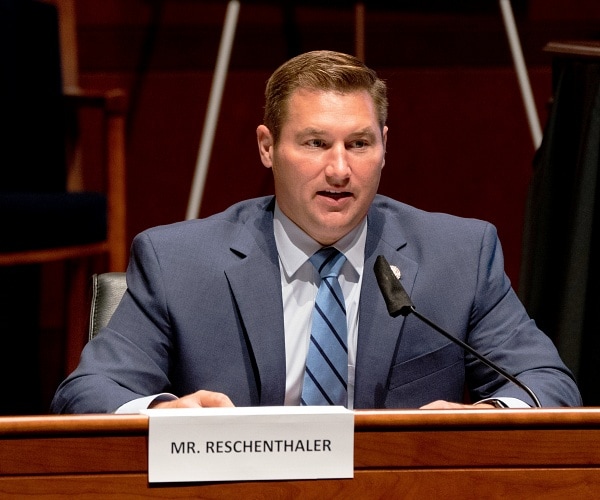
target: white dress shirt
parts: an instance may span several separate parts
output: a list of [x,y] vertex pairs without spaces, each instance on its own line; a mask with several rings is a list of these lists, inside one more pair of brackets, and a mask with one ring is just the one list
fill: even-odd
[[[313,307],[320,282],[319,273],[308,259],[323,246],[310,237],[281,212],[276,204],[274,215],[274,234],[279,257],[283,303],[286,357],[286,382],[285,405],[296,405],[300,403],[306,361],[310,340]],[[348,352],[348,408],[353,408],[354,378],[358,330],[358,311],[364,264],[364,253],[367,230],[366,217],[356,228],[333,245],[338,250],[346,256],[346,261],[343,265],[338,279],[345,299],[348,336],[347,342]]]

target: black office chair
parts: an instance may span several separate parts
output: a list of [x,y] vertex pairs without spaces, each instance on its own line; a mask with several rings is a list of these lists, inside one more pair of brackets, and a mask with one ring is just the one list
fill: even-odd
[[94,274],[92,278],[92,298],[91,303],[88,336],[90,341],[99,332],[101,328],[107,325],[126,290],[127,286],[124,272],[110,272],[108,273]]

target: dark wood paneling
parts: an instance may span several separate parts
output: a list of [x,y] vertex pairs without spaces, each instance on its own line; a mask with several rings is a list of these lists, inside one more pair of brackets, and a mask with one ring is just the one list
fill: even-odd
[[[383,2],[366,2],[366,60],[388,80],[390,91],[390,142],[381,191],[426,209],[439,210],[490,220],[498,226],[505,250],[508,272],[515,285],[518,275],[523,207],[529,180],[533,149],[497,1],[477,2],[403,2],[390,8]],[[151,0],[77,0],[81,82],[92,87],[124,86],[131,94],[128,170],[129,237],[147,227],[184,218],[227,1]],[[319,48],[354,51],[353,2],[332,2],[325,7],[316,2],[287,2],[249,1],[242,4],[226,89],[213,151],[202,215],[209,215],[240,199],[272,192],[270,174],[259,162],[253,133],[261,118],[263,85],[271,70],[295,52]],[[600,35],[600,16],[593,17],[597,5],[589,0],[541,2],[512,2],[542,122],[550,92],[550,57],[541,49],[550,39],[591,38]]]

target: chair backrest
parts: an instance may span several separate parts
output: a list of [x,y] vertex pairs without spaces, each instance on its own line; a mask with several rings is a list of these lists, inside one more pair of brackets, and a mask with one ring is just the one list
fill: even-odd
[[99,332],[101,328],[107,325],[126,290],[127,286],[124,272],[107,272],[109,273],[94,274],[92,277],[92,300],[91,305],[88,336],[90,340]]
[[65,116],[65,107],[63,99],[57,10],[55,6],[32,0],[0,0],[0,122],[2,133],[0,137],[0,162],[2,166],[0,178],[0,191],[11,192],[64,192],[66,187]]

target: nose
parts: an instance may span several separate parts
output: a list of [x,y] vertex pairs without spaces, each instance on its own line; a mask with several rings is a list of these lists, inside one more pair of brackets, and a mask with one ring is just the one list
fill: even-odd
[[344,145],[336,145],[329,150],[329,154],[327,158],[327,165],[325,171],[327,178],[335,182],[343,181],[348,178],[350,174],[350,166],[348,162],[348,155]]

